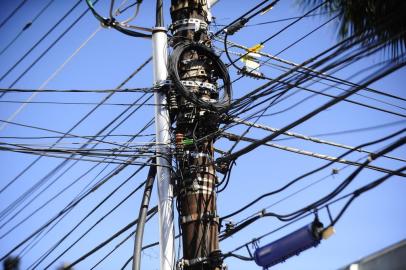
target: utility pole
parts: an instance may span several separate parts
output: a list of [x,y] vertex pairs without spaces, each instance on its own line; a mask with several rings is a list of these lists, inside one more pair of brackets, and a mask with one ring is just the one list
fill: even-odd
[[160,270],[173,270],[175,257],[174,248],[173,204],[173,186],[171,182],[170,158],[170,121],[167,103],[167,98],[163,87],[168,78],[167,63],[167,30],[164,26],[163,11],[163,0],[157,0],[156,13],[156,23],[152,33],[153,53],[153,58],[154,84],[155,88],[159,90],[155,92],[155,118],[157,150],[157,177],[159,224],[160,262]]
[[[177,172],[175,177],[177,200],[177,207],[182,235],[183,251],[183,258],[177,262],[177,269],[192,270],[218,270],[223,269],[222,257],[219,247],[219,219],[217,214],[216,189],[217,179],[214,161],[214,139],[212,134],[218,131],[221,115],[229,104],[231,97],[231,87],[227,70],[221,61],[211,48],[211,41],[208,35],[208,28],[211,18],[210,11],[206,1],[196,0],[172,0],[170,10],[172,21],[171,27],[173,52],[170,57],[169,70],[172,85],[168,94],[170,116],[172,123],[175,123],[174,134],[176,152]],[[218,81],[223,81],[224,95],[220,98]]]

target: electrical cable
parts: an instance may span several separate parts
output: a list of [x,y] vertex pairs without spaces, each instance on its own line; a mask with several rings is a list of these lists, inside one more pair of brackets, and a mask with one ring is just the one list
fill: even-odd
[[[296,148],[292,147],[277,145],[279,144],[264,143],[263,145],[297,154],[304,155],[325,160],[332,161],[339,163],[355,166],[362,166],[362,164],[358,162],[339,158],[322,154],[317,153]],[[228,140],[234,141],[241,140],[249,142],[256,142],[257,140],[255,139],[230,133],[224,132],[223,134],[225,138],[230,139]],[[366,168],[380,172],[389,173],[395,173],[391,170],[386,168],[370,165],[364,167]],[[406,174],[401,174],[400,176],[406,177]],[[356,148],[352,148],[350,149],[356,151]],[[369,153],[372,155],[374,153]]]
[[[30,268],[35,269],[39,267],[40,263],[44,261],[58,246],[62,244],[65,239],[70,235],[89,217],[100,207],[111,197],[126,184],[137,174],[146,167],[141,165],[132,175],[128,177],[118,186],[106,196],[104,197],[102,201],[98,203],[95,207],[84,216],[71,230],[58,240],[56,244],[49,248],[49,249],[38,261],[33,264]],[[59,259],[90,232],[97,225],[114,211],[145,185],[147,181],[144,181],[140,184],[115,206],[99,219],[79,237],[71,244],[66,248],[49,263],[43,269],[48,269]],[[155,166],[151,166],[150,168],[155,168]]]
[[[282,187],[273,191],[266,193],[258,197],[254,200],[247,204],[243,207],[233,212],[222,217],[221,216],[222,221],[240,213],[264,198],[281,192],[302,179],[322,170],[326,168],[335,163],[334,161],[330,161],[324,165],[308,172],[290,181]],[[369,142],[360,145],[354,149],[348,150],[337,158],[342,158],[347,155],[353,152],[356,148],[361,148],[375,144],[377,144],[387,140],[395,137],[405,132],[406,128],[396,132],[382,138]]]
[[[30,70],[48,53],[65,35],[69,33],[72,28],[87,14],[89,10],[87,9],[79,15],[80,16],[76,18],[74,22],[69,25],[49,46],[25,69],[9,86],[8,88],[13,88]],[[78,4],[82,1],[79,0]],[[3,97],[1,96],[5,94],[1,94],[0,97]],[[16,66],[17,62],[13,67]],[[96,2],[98,1],[100,0],[96,0]]]
[[[222,235],[221,239],[225,239],[263,217],[274,217],[282,221],[290,221],[295,219],[301,216],[307,212],[312,210],[326,203],[332,199],[337,195],[354,180],[355,177],[361,172],[364,167],[372,161],[372,159],[364,161],[363,165],[358,168],[338,186],[331,192],[327,195],[323,197],[315,202],[308,205],[300,209],[288,214],[281,214],[261,212],[260,214],[245,221],[241,224],[235,227]],[[382,150],[377,153],[374,159],[379,157],[383,154],[387,153],[403,145],[406,141],[406,137],[404,137],[386,147]],[[395,175],[390,173],[387,175]],[[395,171],[397,174],[400,171]]]
[[34,23],[49,7],[55,0],[50,0],[34,17],[31,21],[27,22],[24,26],[10,41],[0,52],[0,56],[6,51],[16,42],[19,37],[29,29],[31,28],[31,27]]
[[236,152],[225,157],[220,157],[215,161],[219,163],[234,160],[240,156],[249,152],[253,150],[262,144],[271,140],[275,138],[281,134],[306,121],[319,113],[343,100],[347,98],[361,89],[370,84],[378,80],[400,68],[406,65],[406,61],[402,63],[397,63],[383,70],[373,77],[367,80],[359,86],[353,88],[349,91],[333,99],[316,109],[295,121],[281,129],[280,131],[266,137]]
[[[142,244],[144,232],[144,228],[146,221],[147,213],[149,205],[153,185],[157,170],[156,166],[150,166],[147,178],[145,185],[145,188],[141,203],[138,217],[138,221],[136,230],[134,247],[133,256],[133,264],[132,266],[133,270],[140,270],[141,260],[141,256]],[[151,163],[157,163],[156,158]],[[161,3],[162,6],[162,1],[157,0]]]
[[[93,108],[87,113],[66,132],[68,134],[70,133],[85,120],[95,111],[99,108],[101,104],[105,103],[115,92],[111,92],[105,97],[100,101],[99,105],[97,105]],[[0,190],[0,194],[18,179],[23,175],[38,162],[41,158],[42,157],[38,157],[32,162],[15,177],[9,182]],[[116,89],[120,89],[140,71],[152,60],[152,57],[150,57],[133,72],[121,83],[116,87]],[[57,140],[56,143],[60,142],[65,136],[63,136],[63,137]],[[104,132],[100,131],[98,135],[99,135]],[[0,216],[2,216],[1,212]]]
[[[355,150],[355,151],[369,154],[373,154],[372,152],[359,148],[355,148],[355,147],[337,143],[320,139],[313,136],[309,136],[293,132],[286,131],[284,135],[295,138],[310,141],[321,144],[324,144],[341,148],[349,150]],[[275,132],[279,131],[279,129],[266,126],[261,124],[253,123],[237,118],[230,120],[233,122],[243,124],[249,126],[255,127],[260,129],[268,131]],[[383,157],[400,161],[406,162],[406,160],[401,158],[394,157],[385,155],[383,155]]]
[[[43,42],[43,40],[51,34],[58,26],[60,24],[78,7],[82,0],[78,0],[69,10],[69,11],[62,16],[41,38],[23,55],[20,59],[15,62],[13,66],[6,71],[0,78],[0,83],[9,74],[36,48],[39,44]],[[0,99],[4,94],[3,92],[0,96]],[[11,88],[11,87],[12,86],[8,87]]]
[[[321,77],[325,77],[334,82],[338,82],[344,84],[348,86],[357,86],[357,84],[348,80],[342,79],[338,77],[334,76],[330,74],[322,73],[316,70],[310,68],[306,66],[301,65],[300,69],[301,68],[315,73],[313,76]],[[300,65],[291,61],[285,60],[274,55],[273,55],[259,51],[258,54],[279,62],[286,64],[290,66],[297,67]],[[390,94],[385,92],[370,88],[371,87],[367,87],[363,90],[376,94],[385,96],[403,101],[406,101],[406,99],[401,97]],[[228,41],[226,42],[236,47],[246,50],[249,48],[234,42]],[[224,40],[222,41],[219,42],[224,42]]]
[[101,94],[114,92],[118,93],[154,93],[154,88],[149,88],[145,87],[147,88],[136,88],[122,89],[121,88],[119,92],[117,92],[117,89],[110,89],[90,90],[86,90],[70,89],[66,90],[56,89],[40,89],[42,90],[34,89],[18,89],[0,88],[0,92],[2,93],[6,92],[6,93],[10,92],[27,93],[31,92],[62,93],[99,93]]
[[[87,258],[93,254],[123,233],[138,223],[138,220],[136,219],[124,227],[107,239],[88,252],[83,255],[68,265],[67,268],[71,268]],[[147,214],[150,215],[157,212],[158,210],[158,206],[154,206],[154,207],[149,210],[148,210]]]
[[[115,18],[105,18],[98,14],[94,7],[94,4],[97,3],[97,0],[93,3],[92,4],[92,0],[86,0],[86,3],[93,14],[96,18],[101,24],[102,25],[106,27],[111,27],[122,33],[133,37],[137,37],[150,39],[152,37],[150,34],[146,34],[131,30],[124,28],[122,24],[116,21]],[[146,28],[136,27],[135,26],[136,29],[145,30],[146,30]]]
[[[201,44],[188,42],[184,42],[177,44],[172,53],[169,60],[169,73],[176,88],[184,98],[190,101],[200,107],[215,111],[225,110],[229,107],[232,96],[232,88],[229,75],[226,67],[217,55],[209,48]],[[179,73],[179,67],[183,54],[189,51],[195,51],[206,57],[212,62],[211,66],[218,74],[223,81],[223,87],[224,89],[222,97],[217,100],[219,101],[206,101],[198,97],[195,92],[189,90],[182,84]]]
[[27,0],[22,0],[18,6],[3,20],[1,21],[0,26],[0,30],[16,13],[26,4]]

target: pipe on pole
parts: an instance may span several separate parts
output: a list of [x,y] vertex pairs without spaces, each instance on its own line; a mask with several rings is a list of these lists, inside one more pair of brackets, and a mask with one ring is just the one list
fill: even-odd
[[[158,200],[159,225],[160,261],[160,270],[173,270],[175,262],[174,239],[173,210],[173,186],[171,183],[170,159],[169,157],[170,153],[169,149],[170,139],[170,122],[169,113],[167,109],[167,102],[165,93],[157,90],[154,95],[155,101],[155,118],[156,134],[157,152],[159,155],[157,158],[157,178]],[[155,86],[159,86],[163,81],[167,80],[168,75],[167,66],[167,31],[163,24],[162,11],[158,11],[162,8],[162,1],[157,0],[157,25],[153,30],[152,38],[153,48],[153,81]]]

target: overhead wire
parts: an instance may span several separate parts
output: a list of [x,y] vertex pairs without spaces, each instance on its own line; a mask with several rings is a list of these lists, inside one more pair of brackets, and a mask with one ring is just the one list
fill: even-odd
[[358,87],[354,87],[350,90],[338,96],[321,106],[309,113],[281,129],[280,131],[266,137],[236,152],[225,157],[219,158],[217,162],[223,162],[227,160],[234,160],[238,157],[256,148],[260,145],[273,139],[292,128],[304,122],[328,108],[349,97],[360,90],[364,87],[371,84],[376,81],[406,65],[406,62],[401,62],[389,66],[382,69],[376,74],[370,78],[366,80]]
[[27,0],[22,0],[14,10],[4,19],[0,22],[0,30],[17,12],[26,4]]
[[[9,68],[2,76],[1,74],[0,81],[1,81],[9,75],[25,58],[49,36],[72,12],[78,7],[81,2],[81,0],[78,0],[55,24],[28,50],[28,51],[24,53],[24,55],[17,60],[14,64],[14,65]],[[3,92],[0,96],[0,99],[4,94]],[[8,87],[11,88],[12,86]]]
[[[354,150],[358,152],[366,153],[370,155],[374,154],[373,153],[364,149],[351,146],[334,142],[320,139],[313,136],[309,136],[294,132],[286,131],[284,135],[295,138],[309,141],[321,144],[324,144],[341,148],[349,150]],[[268,131],[275,132],[279,131],[279,129],[270,127],[265,125],[261,124],[254,123],[237,118],[231,120],[231,121],[249,126],[253,126],[253,127]],[[386,155],[381,156],[390,159],[406,162],[406,159],[399,158]]]
[[[67,131],[66,134],[70,133],[85,120],[101,106],[101,104],[105,103],[115,92],[111,92],[98,103],[100,104],[97,105],[88,112]],[[42,158],[38,157],[32,162],[27,166],[9,182],[1,189],[0,194],[24,174],[32,167]],[[117,90],[121,88],[130,80],[149,63],[152,59],[152,57],[150,57],[144,62],[133,72],[121,83],[116,88]],[[63,136],[63,137],[57,140],[56,143],[60,142],[65,136]],[[98,132],[101,133],[97,135],[99,135],[103,132]]]
[[[282,187],[271,192],[266,193],[258,197],[254,200],[247,204],[241,208],[233,212],[222,217],[223,220],[227,219],[239,213],[240,213],[261,200],[272,195],[279,193],[301,180],[330,166],[335,163],[335,161],[331,161],[327,163],[300,176],[290,181]],[[353,152],[358,148],[364,148],[364,147],[380,143],[393,138],[402,134],[406,131],[406,129],[402,129],[384,137],[376,140],[365,143],[360,145],[354,149],[349,150],[337,157],[339,159]],[[381,155],[385,155],[387,153],[381,153]],[[373,157],[377,156],[374,153]],[[363,165],[367,166],[368,164]]]
[[[42,255],[39,260],[32,264],[30,268],[34,269],[38,268],[41,263],[54,251],[55,251],[57,247],[61,245],[66,238],[70,235],[87,219],[108,200],[119,190],[123,188],[131,179],[143,169],[146,167],[141,165],[132,175],[128,177],[119,185],[110,192],[94,207],[71,229],[62,237],[51,247],[49,248],[47,252]],[[71,244],[60,253],[49,263],[43,269],[48,269],[59,259],[71,249],[92,230],[103,220],[112,213],[133,195],[143,187],[146,183],[146,181],[143,181],[122,200],[112,208],[104,215],[100,218]]]
[[[267,142],[262,145],[267,146],[277,149],[287,151],[293,153],[312,157],[325,160],[332,161],[339,163],[346,164],[354,166],[362,166],[362,164],[358,162],[339,158],[327,155],[301,149],[293,147],[285,146]],[[232,141],[240,140],[250,142],[256,142],[257,140],[255,139],[230,133],[223,133],[224,137]],[[389,173],[393,173],[393,171],[389,169],[377,166],[368,165],[364,167],[366,168],[380,172]],[[356,152],[356,148],[349,148],[355,150]],[[400,176],[406,177],[406,175],[402,175]]]
[[[277,214],[272,212],[266,213],[262,213],[248,220],[224,234],[221,238],[224,239],[228,237],[246,227],[261,218],[266,217],[274,217],[282,221],[290,221],[295,219],[299,217],[307,212],[312,210],[326,203],[332,199],[336,196],[347,187],[364,168],[367,165],[373,160],[368,158],[362,165],[355,170],[339,185],[332,191],[326,195],[316,201],[297,210],[287,214]],[[387,153],[403,145],[406,141],[406,137],[403,137],[395,142],[389,145],[377,153],[374,159],[379,157],[383,154]],[[395,175],[392,173],[388,173],[388,175]],[[399,173],[398,169],[395,173]]]
[[24,32],[25,34],[27,30],[31,28],[31,27],[34,23],[50,6],[55,0],[50,0],[33,18],[33,19],[26,23],[22,29],[14,36],[0,52],[0,56],[12,46],[18,39]]

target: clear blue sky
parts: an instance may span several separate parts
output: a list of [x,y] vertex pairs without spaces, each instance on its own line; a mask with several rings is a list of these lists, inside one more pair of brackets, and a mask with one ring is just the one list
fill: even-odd
[[[288,260],[272,269],[333,270],[405,238],[406,234],[406,182],[400,177],[392,177],[389,181],[358,198],[336,226],[336,234],[318,246]],[[151,55],[151,41],[126,36],[114,30],[102,28],[47,85],[45,89],[114,89]],[[218,211],[220,216],[230,213],[265,192],[272,191],[298,176],[325,163],[325,161],[263,146],[237,160],[228,188],[218,196]],[[405,119],[401,117],[342,102],[294,129],[298,133],[312,135],[381,125]],[[89,12],[16,84],[14,88],[38,89],[100,25]],[[67,232],[110,192],[136,170],[137,166],[129,166],[82,202],[29,252],[22,257],[22,269],[25,269]],[[56,214],[94,179],[99,180],[116,166],[101,164],[42,210],[9,234],[0,239],[0,252],[1,256]],[[14,122],[65,132],[96,105],[28,104],[15,118]],[[63,262],[73,261],[137,217],[142,190],[133,196],[51,267],[52,270]],[[4,74],[35,42],[71,8],[76,1],[60,1],[56,0],[12,46],[0,56],[0,75]],[[333,21],[283,53],[279,57],[296,63],[300,63],[337,43],[337,22]],[[272,207],[269,211],[288,213],[319,198],[330,191],[356,168],[350,167]],[[39,197],[30,203],[10,222],[0,229],[1,236],[46,201],[96,164],[81,161],[74,166]],[[0,210],[4,210],[8,205],[62,161],[55,158],[43,158],[39,162],[0,195]],[[125,185],[76,230],[38,269],[43,268],[72,242],[144,180],[147,172],[146,168]],[[68,17],[0,83],[0,88],[7,88],[87,7],[83,0],[77,9]],[[29,0],[0,30],[0,50],[47,4],[49,0]],[[267,43],[262,51],[274,54],[327,20],[326,16],[317,16],[302,20]],[[71,133],[79,135],[94,135],[124,110],[127,106],[107,105],[98,109]],[[221,243],[221,250],[226,252],[284,224],[273,218],[264,218]],[[317,96],[283,113],[259,119],[260,124],[281,128],[328,101],[327,97]],[[34,160],[37,156],[1,151],[0,156],[0,187],[4,186]],[[291,21],[282,22],[244,28],[229,39],[245,46],[253,46],[281,29]],[[337,164],[302,181],[281,193],[265,199],[232,219],[236,222],[274,203],[318,179],[330,175],[332,168],[342,168],[343,164]],[[405,127],[404,121],[395,126],[343,135],[325,136],[324,139],[353,146],[380,138]],[[260,1],[238,1],[222,0],[212,9],[218,25],[227,24]],[[99,103],[108,94],[64,93],[39,93],[32,101],[73,102]],[[250,24],[298,16],[304,13],[295,0],[283,0],[273,9],[264,15],[255,17]],[[372,88],[405,98],[406,69],[404,68],[371,85]],[[153,106],[143,106],[112,133],[122,135],[134,134],[153,117]],[[405,106],[404,102],[364,92],[359,93],[378,101],[355,95],[354,100],[403,114]],[[302,140],[293,139],[274,143],[338,157],[345,150]],[[100,269],[119,269],[132,253],[133,243],[132,237],[97,268]],[[334,74],[344,79],[385,59],[385,54],[375,54]],[[7,124],[0,132],[0,136],[56,136],[52,133]],[[153,26],[155,1],[144,1],[139,15],[133,23],[147,28]],[[94,255],[76,266],[75,269],[87,270],[127,236],[127,232]],[[150,87],[152,83],[152,67],[150,63],[128,83],[125,87]],[[365,169],[343,193],[347,193],[380,177],[382,173]],[[153,248],[143,252],[142,269],[159,269],[159,249]],[[263,81],[246,78],[233,85],[235,97],[242,96]],[[312,221],[309,217],[261,240],[260,245],[264,245]],[[295,95],[271,109],[270,113],[285,109],[311,94],[302,90]],[[157,219],[155,216],[146,227],[144,244],[158,241]],[[225,260],[230,270],[261,269],[253,262],[243,262],[232,258]],[[116,93],[107,103],[131,103],[142,95],[138,93]],[[2,0],[0,4],[0,20],[4,19],[21,2]],[[0,120],[8,119],[21,104],[0,103]],[[55,139],[28,140],[6,139],[0,141],[10,143],[35,143],[36,147],[49,146]],[[403,166],[402,162],[382,158],[372,164],[394,170]],[[25,101],[32,93],[7,93],[0,101]],[[261,71],[271,78],[281,73],[272,67],[262,67]],[[247,136],[261,138],[270,133],[253,129]],[[404,146],[392,152],[393,156],[406,158]],[[107,15],[108,1],[102,0],[97,9]],[[215,144],[218,149],[228,150],[229,142],[221,140]],[[169,1],[165,1],[165,24],[169,25]],[[355,152],[345,159],[356,160],[366,155]],[[377,151],[391,141],[374,145],[367,150]],[[123,142],[129,137],[109,137],[109,141]],[[329,224],[325,210],[320,213],[321,222]],[[331,208],[333,215],[337,214],[343,204],[337,204]],[[343,91],[330,88],[327,93],[337,95]],[[135,142],[147,142],[152,137],[140,137]],[[61,144],[57,147],[80,147],[78,144]],[[326,85],[314,84],[312,89],[322,90]],[[231,78],[237,78],[236,70],[230,67]],[[365,73],[352,79],[356,83],[363,79]],[[156,189],[150,205],[156,205]],[[66,139],[61,142],[84,142],[80,140]],[[237,133],[243,131],[243,126],[231,130]],[[10,217],[15,216],[15,212],[0,222],[0,226]],[[143,133],[155,133],[153,126]],[[107,143],[99,148],[112,148]],[[59,174],[71,165],[72,160]],[[31,199],[38,191],[29,194]],[[247,255],[244,249],[239,254]]]

